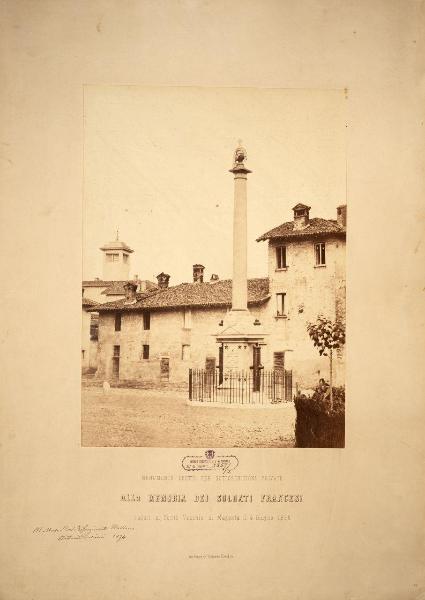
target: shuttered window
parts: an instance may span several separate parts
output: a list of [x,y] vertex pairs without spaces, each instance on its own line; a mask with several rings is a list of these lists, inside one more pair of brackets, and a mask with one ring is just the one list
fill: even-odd
[[285,302],[286,294],[284,293],[278,293],[277,295],[276,293],[277,309],[277,316],[284,316],[285,314]]
[[319,244],[315,244],[315,260],[316,266],[322,266],[326,265],[326,260],[325,243],[317,243]]
[[286,256],[286,246],[279,246],[277,247],[276,248],[276,260],[277,268],[279,269],[283,269],[287,267]]

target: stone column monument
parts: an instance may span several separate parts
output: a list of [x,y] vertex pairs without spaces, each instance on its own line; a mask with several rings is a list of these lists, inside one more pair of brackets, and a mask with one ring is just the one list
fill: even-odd
[[233,228],[233,276],[232,299],[232,311],[247,311],[247,175],[252,172],[244,166],[247,159],[246,150],[239,145],[234,154],[234,165],[230,172],[234,174],[234,205]]
[[222,363],[221,367],[224,373],[231,371],[247,371],[254,366],[254,355],[258,356],[259,345],[264,343],[265,334],[261,325],[254,324],[255,320],[248,310],[247,252],[247,175],[252,172],[244,166],[248,156],[245,149],[240,144],[235,150],[233,168],[229,171],[234,174],[234,206],[233,239],[233,272],[232,295],[232,307],[225,317],[220,331],[215,336],[217,341],[221,346]]

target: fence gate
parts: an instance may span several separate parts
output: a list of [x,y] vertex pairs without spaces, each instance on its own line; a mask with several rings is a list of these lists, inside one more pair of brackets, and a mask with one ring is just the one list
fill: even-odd
[[260,370],[242,371],[238,372],[234,371],[221,374],[219,370],[189,369],[189,399],[193,401],[226,403],[231,404],[274,404],[292,401],[292,371],[284,370],[274,370],[270,371]]

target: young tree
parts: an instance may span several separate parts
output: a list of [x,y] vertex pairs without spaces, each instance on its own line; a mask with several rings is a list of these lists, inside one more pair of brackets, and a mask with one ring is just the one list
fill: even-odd
[[318,348],[320,355],[329,356],[330,362],[330,408],[333,409],[333,397],[332,382],[333,366],[332,362],[333,358],[333,350],[339,350],[345,343],[345,327],[343,323],[337,320],[333,322],[322,315],[319,315],[315,323],[307,323],[307,330],[314,344],[314,346]]

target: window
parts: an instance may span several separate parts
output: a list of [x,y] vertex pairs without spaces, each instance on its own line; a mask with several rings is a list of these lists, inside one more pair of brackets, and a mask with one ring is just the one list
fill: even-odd
[[325,243],[317,243],[319,244],[315,244],[315,258],[316,266],[322,266],[326,265],[325,247]]
[[185,361],[190,359],[190,345],[186,344],[183,344],[182,347],[182,360]]
[[117,262],[119,259],[119,254],[117,253],[107,253],[106,255],[108,263],[109,262]]
[[277,268],[279,269],[283,269],[287,267],[286,258],[286,246],[279,246],[277,247],[276,248],[276,256]]
[[115,358],[119,358],[120,356],[120,346],[118,345],[114,345],[113,348],[113,357]]
[[124,254],[123,255],[123,262],[126,263],[128,262],[128,256],[130,255]]
[[284,293],[278,293],[277,295],[276,293],[277,307],[277,316],[285,316],[285,300],[286,294]]
[[150,312],[143,312],[143,329],[146,330],[150,330]]
[[121,313],[117,312],[115,315],[115,331],[121,331]]
[[149,358],[149,345],[145,345],[144,343],[143,347],[143,351],[142,355],[144,360],[150,359]]

